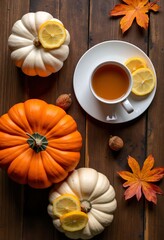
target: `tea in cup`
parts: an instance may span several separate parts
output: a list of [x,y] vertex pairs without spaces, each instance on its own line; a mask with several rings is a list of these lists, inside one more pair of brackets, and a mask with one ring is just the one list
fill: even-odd
[[130,72],[126,66],[119,62],[115,61],[108,61],[102,63],[95,68],[91,75],[90,82],[90,88],[94,96],[100,101],[107,104],[112,104],[121,103],[127,112],[130,113],[134,111],[133,107],[132,106],[127,98],[131,92],[132,86],[132,77]]

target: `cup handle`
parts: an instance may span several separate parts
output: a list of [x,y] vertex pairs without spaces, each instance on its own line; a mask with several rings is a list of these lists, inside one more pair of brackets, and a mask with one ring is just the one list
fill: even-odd
[[128,99],[126,99],[121,103],[124,108],[127,112],[128,113],[132,113],[134,110],[133,106],[131,104]]

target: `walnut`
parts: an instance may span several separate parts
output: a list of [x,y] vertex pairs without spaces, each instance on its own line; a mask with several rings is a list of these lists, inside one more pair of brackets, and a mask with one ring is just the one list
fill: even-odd
[[122,149],[124,145],[124,143],[122,139],[118,136],[110,136],[109,141],[109,147],[114,151],[118,151]]
[[56,105],[60,107],[65,110],[66,110],[70,107],[72,103],[71,94],[61,94],[56,100]]

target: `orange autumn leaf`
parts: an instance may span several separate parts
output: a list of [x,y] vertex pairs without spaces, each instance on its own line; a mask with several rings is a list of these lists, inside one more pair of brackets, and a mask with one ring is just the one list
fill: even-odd
[[120,24],[121,28],[123,33],[128,30],[131,26],[135,18],[138,25],[143,28],[146,29],[148,28],[149,18],[147,14],[150,10],[157,12],[158,11],[160,7],[156,4],[158,1],[159,0],[152,1],[154,2],[150,2],[147,0],[121,0],[127,4],[117,4],[109,13],[110,16],[117,16],[126,15],[121,19]]
[[139,201],[143,193],[145,197],[148,201],[153,202],[155,205],[157,202],[157,198],[156,194],[161,194],[163,193],[161,189],[156,185],[151,182],[156,182],[160,180],[164,177],[164,167],[153,168],[154,166],[154,159],[152,155],[149,155],[145,161],[144,162],[142,169],[140,169],[140,165],[138,163],[133,157],[129,156],[128,159],[128,164],[132,171],[133,172],[125,171],[120,171],[117,173],[121,176],[120,177],[127,181],[123,184],[123,187],[129,187],[125,190],[124,197],[125,195],[125,200],[129,199],[136,195],[137,200]]

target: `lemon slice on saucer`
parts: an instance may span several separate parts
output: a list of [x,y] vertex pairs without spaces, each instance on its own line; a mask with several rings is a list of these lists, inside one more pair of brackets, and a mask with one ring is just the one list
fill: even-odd
[[40,43],[41,43],[44,48],[51,49],[60,47],[64,42],[66,38],[66,31],[63,25],[59,22],[55,20],[50,20],[45,22],[40,26],[38,35]]
[[134,57],[127,59],[127,61],[125,63],[125,64],[130,71],[132,73],[138,69],[141,68],[146,68],[147,66],[145,59],[138,57]]
[[139,68],[139,69],[135,71],[132,73],[133,83],[132,92],[136,95],[142,96],[146,95],[152,91],[154,89],[156,81],[155,77],[152,71],[148,68]]

